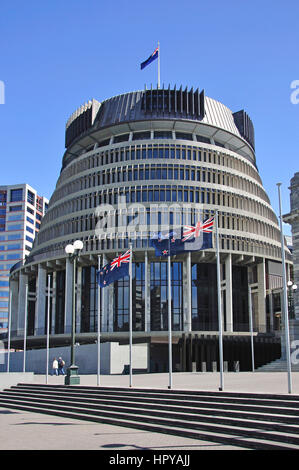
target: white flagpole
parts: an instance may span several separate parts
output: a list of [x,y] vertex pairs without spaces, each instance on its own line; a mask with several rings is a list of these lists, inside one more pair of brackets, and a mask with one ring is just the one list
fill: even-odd
[[48,275],[48,293],[47,298],[48,296],[47,313],[47,338],[46,357],[46,384],[48,384],[49,364],[49,343],[50,323],[50,275]]
[[253,373],[255,370],[254,349],[253,334],[253,326],[252,307],[252,298],[251,287],[252,286],[248,285],[248,294],[249,318],[249,322],[251,338],[251,348],[252,368]]
[[8,346],[7,365],[7,372],[10,372],[10,353],[11,335],[11,323],[12,301],[12,291],[10,288],[9,306],[9,313],[8,332]]
[[[169,354],[169,382],[168,389],[172,389],[172,328],[171,307],[171,264],[170,253],[169,251],[168,260],[168,332]],[[169,241],[169,250],[170,248],[170,239]]]
[[220,379],[220,385],[219,390],[222,391],[223,389],[223,340],[222,335],[223,337],[222,329],[223,331],[222,322],[222,313],[221,292],[221,288],[220,265],[219,245],[218,224],[218,210],[216,210],[215,224],[216,228],[216,249],[217,271],[217,281],[218,303],[218,316],[219,338],[219,357]]
[[158,40],[158,89],[160,89],[160,44]]
[[[99,387],[100,383],[100,340],[101,320],[101,288],[99,284],[98,285],[98,315],[97,336],[97,384]],[[98,269],[100,272],[101,266],[101,257],[99,254],[98,259]]]
[[282,224],[281,204],[281,200],[280,189],[281,183],[277,183],[278,188],[279,206],[280,227],[281,237],[281,250],[282,262],[283,284],[283,309],[284,315],[285,337],[286,357],[287,361],[288,383],[288,393],[292,393],[291,365],[290,354],[290,348],[289,329],[288,306],[287,287],[286,274],[285,263],[284,240]]
[[26,281],[25,292],[25,303],[24,322],[24,337],[23,356],[23,372],[25,372],[26,366],[26,351],[27,333],[27,316],[28,292],[28,284]]
[[129,386],[132,387],[132,244],[130,244],[129,249],[130,247],[130,251],[129,272],[129,322],[129,342],[130,344],[129,349],[129,361],[130,375],[130,379]]

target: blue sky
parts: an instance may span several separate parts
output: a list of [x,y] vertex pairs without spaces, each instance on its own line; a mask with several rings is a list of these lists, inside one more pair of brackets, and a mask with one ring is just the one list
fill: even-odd
[[[64,133],[66,120],[80,105],[93,98],[101,101],[117,94],[140,89],[157,83],[157,62],[140,72],[140,63],[152,53],[159,40],[161,48],[161,84],[204,88],[206,95],[222,102],[234,112],[244,108],[253,121],[255,129],[257,165],[264,185],[274,209],[278,215],[277,182],[282,182],[281,192],[283,214],[289,211],[289,181],[298,169],[299,104],[291,104],[291,82],[299,79],[298,45],[299,41],[298,25],[299,3],[294,0],[288,1],[268,0],[244,2],[239,0],[216,1],[184,0],[154,0],[150,2],[130,1],[75,0],[27,1],[2,0],[0,8],[0,79],[5,85],[5,104],[0,104],[0,126],[1,184],[28,183],[50,199],[59,175],[64,148]],[[290,233],[289,225],[285,225],[285,233]]]

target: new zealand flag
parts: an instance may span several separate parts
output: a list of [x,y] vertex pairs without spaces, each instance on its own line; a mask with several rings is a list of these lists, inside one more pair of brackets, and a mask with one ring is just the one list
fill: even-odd
[[129,264],[131,255],[131,251],[129,249],[127,252],[115,258],[109,263],[104,266],[104,267],[97,271],[97,281],[100,287],[106,287],[113,282],[122,278],[129,275]]
[[141,70],[143,69],[152,62],[156,59],[158,58],[159,54],[159,48],[158,46],[148,59],[141,63],[140,68],[141,66]]
[[185,226],[176,231],[175,230],[171,231],[160,232],[154,235],[151,239],[151,244],[155,249],[156,256],[171,256],[179,253],[193,251],[204,250],[213,247],[212,233],[213,229],[214,217],[211,217],[204,222],[198,221],[195,226]]

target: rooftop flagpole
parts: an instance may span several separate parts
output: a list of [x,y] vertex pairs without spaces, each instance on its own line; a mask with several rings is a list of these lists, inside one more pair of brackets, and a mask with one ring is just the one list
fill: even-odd
[[160,89],[160,44],[158,40],[158,89]]

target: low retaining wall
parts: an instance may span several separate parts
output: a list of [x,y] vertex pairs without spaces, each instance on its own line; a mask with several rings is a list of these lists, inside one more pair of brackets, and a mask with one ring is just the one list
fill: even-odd
[[18,372],[12,372],[8,373],[6,372],[2,372],[4,373],[0,373],[0,390],[2,390],[9,387],[17,384],[21,382],[26,382],[26,383],[35,381],[34,380],[34,373],[32,372],[24,372],[26,373]]
[[[120,345],[117,342],[101,343],[100,355],[101,374],[119,374],[126,373],[127,366],[129,363],[129,345]],[[79,368],[79,374],[97,374],[98,355],[97,344],[92,344],[80,345],[75,347],[75,363]],[[46,361],[47,355],[46,349],[26,350],[26,371],[34,372],[36,374],[46,374]],[[132,347],[133,369],[147,371],[148,363],[148,351],[147,344],[137,344]],[[70,347],[49,348],[49,374],[52,374],[52,365],[54,358],[62,357],[66,364],[65,368],[70,365]],[[23,371],[23,351],[10,352],[10,372],[19,372]],[[0,372],[7,372],[7,352],[1,354],[2,358],[0,362]]]

